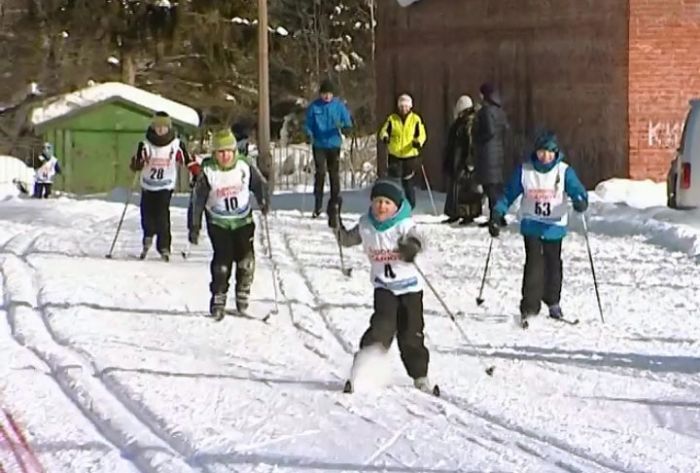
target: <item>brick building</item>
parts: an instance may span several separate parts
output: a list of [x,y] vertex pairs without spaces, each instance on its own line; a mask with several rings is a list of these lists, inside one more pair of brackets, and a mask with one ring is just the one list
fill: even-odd
[[512,129],[508,145],[511,160],[519,160],[536,130],[544,126],[557,130],[569,158],[589,187],[609,177],[622,177],[663,179],[679,139],[689,99],[700,94],[700,0],[387,0],[377,3],[377,109],[380,118],[394,108],[396,95],[406,90],[413,95],[417,110],[424,116],[429,137],[424,156],[427,172],[438,188],[442,182],[440,162],[453,104],[463,92],[478,98],[478,86],[488,79],[499,87]]

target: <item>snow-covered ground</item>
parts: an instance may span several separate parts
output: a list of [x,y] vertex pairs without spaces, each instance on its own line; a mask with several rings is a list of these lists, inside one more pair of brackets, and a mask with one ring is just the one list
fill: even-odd
[[[438,399],[413,390],[393,350],[389,387],[346,395],[339,392],[373,307],[365,257],[357,248],[345,250],[346,263],[354,269],[350,279],[341,274],[335,241],[322,220],[313,220],[300,216],[301,195],[278,195],[270,220],[273,259],[269,259],[259,219],[252,315],[263,318],[274,306],[273,273],[280,279],[279,311],[268,322],[228,317],[219,324],[201,316],[208,306],[209,242],[193,248],[189,259],[137,261],[140,239],[137,207],[129,206],[113,260],[104,259],[123,208],[117,192],[110,200],[58,198],[41,201],[15,198],[0,202],[0,315],[0,406],[11,415],[45,472],[271,472],[276,471],[505,472],[699,472],[700,410],[700,269],[695,260],[699,218],[695,213],[662,209],[654,198],[634,207],[614,202],[634,185],[650,191],[654,185],[621,181],[600,189],[590,212],[590,235],[607,323],[600,322],[580,219],[572,217],[574,231],[564,242],[564,311],[582,322],[573,327],[538,318],[526,332],[511,324],[519,301],[523,244],[512,224],[495,244],[482,307],[475,304],[489,240],[485,229],[440,226],[424,193],[417,219],[428,243],[418,263],[454,312],[471,341],[464,341],[432,293],[425,296],[426,332],[431,355],[430,375],[441,385],[444,396]],[[39,471],[20,444],[15,457],[7,439],[17,438],[6,414],[0,416],[0,472]],[[184,198],[178,197],[173,210],[174,251],[182,249],[186,240]],[[345,196],[346,226],[366,205],[366,190]],[[495,365],[494,377],[484,375],[484,365]]]

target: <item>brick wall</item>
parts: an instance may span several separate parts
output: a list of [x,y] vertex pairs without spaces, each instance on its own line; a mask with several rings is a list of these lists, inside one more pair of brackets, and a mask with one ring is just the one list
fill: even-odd
[[396,95],[405,90],[413,95],[416,108],[425,118],[429,139],[425,152],[426,167],[432,183],[441,188],[444,181],[440,166],[445,138],[454,102],[464,92],[478,98],[478,87],[484,80],[492,80],[499,86],[512,128],[508,157],[512,164],[521,158],[537,129],[544,126],[556,129],[571,161],[589,188],[601,180],[614,176],[626,176],[628,171],[627,152],[627,81],[628,1],[621,0],[423,0],[407,8],[399,7],[396,1],[379,1],[377,47],[377,110],[379,119],[394,108]]
[[629,0],[629,44],[629,123],[630,173],[632,178],[646,178],[665,179],[669,163],[679,143],[683,122],[688,109],[688,100],[693,97],[700,97],[700,0]]

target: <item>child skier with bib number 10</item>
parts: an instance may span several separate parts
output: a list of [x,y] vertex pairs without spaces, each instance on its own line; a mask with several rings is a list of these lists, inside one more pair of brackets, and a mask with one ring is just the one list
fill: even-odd
[[584,212],[588,205],[588,194],[573,168],[563,161],[565,155],[560,149],[556,135],[548,131],[538,136],[535,142],[534,151],[528,161],[517,167],[505,189],[504,194],[497,202],[490,217],[489,230],[491,236],[498,237],[500,229],[498,224],[514,201],[522,194],[520,210],[520,231],[524,238],[526,256],[522,286],[522,298],[520,304],[520,324],[526,329],[527,318],[539,314],[542,301],[549,306],[549,317],[562,321],[563,315],[560,304],[563,264],[561,258],[562,242],[567,233],[568,213],[567,195],[572,198],[574,210]]
[[384,354],[391,346],[394,336],[397,336],[400,355],[407,372],[414,381],[415,387],[425,392],[439,395],[439,388],[427,379],[429,353],[424,343],[423,293],[421,280],[413,262],[422,245],[411,215],[411,208],[400,183],[390,179],[378,179],[371,191],[371,205],[368,213],[362,216],[356,226],[347,231],[340,220],[340,208],[335,209],[338,218],[329,222],[342,246],[350,247],[361,244],[371,263],[371,277],[374,288],[374,312],[370,320],[370,325],[360,340],[360,350],[355,356],[351,378],[346,382],[344,392],[353,392],[357,370],[363,356],[377,349]]
[[235,299],[238,312],[246,313],[255,269],[254,236],[255,227],[252,214],[252,196],[254,195],[264,215],[269,212],[269,203],[267,182],[258,169],[243,156],[238,154],[235,136],[228,130],[215,133],[212,139],[212,157],[204,160],[194,185],[188,224],[190,244],[197,245],[201,227],[202,213],[206,214],[207,231],[213,248],[213,258],[211,262],[210,313],[213,319],[219,321],[224,317],[232,267],[235,261]]

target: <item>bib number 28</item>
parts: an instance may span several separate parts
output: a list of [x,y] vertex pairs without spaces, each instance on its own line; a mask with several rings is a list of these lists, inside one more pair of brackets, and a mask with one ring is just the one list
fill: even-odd
[[551,203],[549,202],[535,202],[535,214],[539,216],[547,217],[551,215]]
[[151,180],[162,179],[164,175],[164,169],[162,168],[152,168],[150,171],[150,178]]

